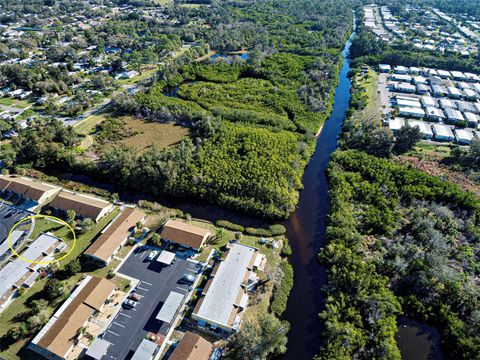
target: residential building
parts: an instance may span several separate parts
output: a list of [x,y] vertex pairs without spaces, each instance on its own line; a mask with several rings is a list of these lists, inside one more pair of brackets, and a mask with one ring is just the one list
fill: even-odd
[[443,121],[446,119],[445,115],[441,109],[433,107],[427,107],[426,110],[427,118],[434,121]]
[[170,360],[209,360],[212,354],[213,350],[213,345],[202,337],[191,332],[187,331],[178,344],[169,359]]
[[454,123],[465,120],[461,112],[457,110],[448,108],[446,109],[445,110],[445,114],[447,118],[447,119],[450,123]]
[[66,358],[73,348],[81,329],[89,319],[97,313],[102,313],[105,305],[111,297],[115,289],[115,284],[103,278],[87,276],[80,282],[70,296],[58,310],[53,315],[47,323],[29,344],[29,348],[47,359],[57,360]]
[[480,122],[480,118],[477,114],[469,112],[464,112],[463,114],[466,121],[468,122],[469,126],[475,127],[476,128],[479,124]]
[[152,360],[154,357],[157,350],[158,346],[157,344],[147,339],[143,339],[142,341],[135,352],[131,358],[131,360]]
[[78,215],[84,218],[90,218],[97,222],[115,207],[107,201],[90,196],[85,195],[62,190],[49,204],[49,206],[61,211],[73,210]]
[[[44,265],[36,263],[30,263],[18,257],[7,263],[0,271],[0,311],[3,311],[8,305],[18,294],[18,289],[22,287],[27,288],[31,286],[39,276],[38,270]],[[42,234],[23,251],[20,255],[24,258],[37,262],[46,262],[54,260],[52,256],[55,252],[63,248],[64,244],[60,239],[50,235]]]
[[84,253],[87,256],[91,257],[106,266],[109,263],[120,247],[124,245],[134,230],[137,223],[145,221],[145,215],[141,210],[134,208],[126,208],[123,212],[116,217],[104,230],[101,234],[90,246]]
[[425,110],[421,108],[413,107],[400,107],[399,110],[399,115],[402,116],[408,117],[421,118],[425,117]]
[[424,108],[430,107],[434,107],[438,106],[438,104],[434,98],[430,96],[426,95],[425,95],[421,97],[420,100]]
[[474,137],[472,132],[470,132],[464,129],[455,129],[455,139],[458,143],[463,144],[470,144]]
[[417,90],[416,86],[413,85],[408,83],[396,83],[393,85],[393,89],[398,92],[406,93],[410,93],[412,94],[416,92]]
[[459,71],[451,71],[451,74],[454,79],[454,80],[461,81],[466,81],[467,79],[467,78],[464,73],[463,73]]
[[450,127],[446,125],[438,124],[434,124],[432,127],[435,139],[441,141],[454,141],[455,137]]
[[456,99],[460,99],[462,97],[462,93],[461,92],[458,88],[451,86],[447,88],[448,92],[448,96],[451,98]]
[[439,99],[439,104],[440,108],[444,109],[451,109],[456,108],[456,104],[450,100],[449,99],[441,98],[443,99]]
[[32,202],[32,206],[45,203],[56,195],[60,190],[60,188],[38,181],[24,177],[12,175],[0,175],[0,192],[8,194],[15,194],[22,197],[28,201]]
[[389,127],[394,134],[398,133],[399,130],[404,126],[405,126],[405,120],[402,118],[396,118],[389,121]]
[[447,89],[443,86],[439,85],[433,85],[431,86],[432,92],[432,94],[437,97],[442,97],[447,95],[448,93]]
[[430,139],[433,137],[433,133],[430,125],[422,121],[409,120],[408,122],[409,126],[414,127],[418,127],[422,135],[423,139]]
[[393,74],[391,75],[390,76],[390,80],[394,81],[410,83],[412,80],[412,76],[408,75],[398,74]]
[[173,243],[177,244],[183,247],[192,249],[196,251],[199,251],[209,237],[212,236],[211,232],[209,230],[188,224],[177,220],[168,220],[163,227],[160,235],[163,240]]
[[208,326],[213,329],[219,329],[227,333],[236,332],[240,327],[241,319],[248,302],[247,290],[250,285],[256,282],[257,278],[255,273],[252,270],[257,253],[257,249],[238,243],[233,243],[230,248],[224,260],[218,263],[212,272],[211,276],[203,290],[202,294],[192,314],[192,319],[196,320],[200,327],[204,327]]

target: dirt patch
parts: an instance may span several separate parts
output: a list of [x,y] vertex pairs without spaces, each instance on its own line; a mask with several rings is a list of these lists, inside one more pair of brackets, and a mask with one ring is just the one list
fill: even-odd
[[[447,180],[452,183],[459,185],[463,189],[473,192],[479,196],[480,196],[480,185],[474,181],[468,178],[465,174],[451,170],[442,165],[435,161],[427,160],[420,160],[419,158],[411,156],[399,156],[394,158],[394,160],[404,165],[410,165],[417,169],[422,171],[430,175],[442,178]],[[441,159],[440,155],[438,159]]]

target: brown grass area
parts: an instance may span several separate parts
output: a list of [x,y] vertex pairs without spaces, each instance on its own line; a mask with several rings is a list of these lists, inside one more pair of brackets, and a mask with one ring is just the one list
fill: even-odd
[[166,124],[155,122],[150,122],[133,118],[134,117],[124,117],[125,127],[126,133],[132,133],[136,134],[120,142],[126,145],[134,147],[141,151],[143,151],[152,146],[156,146],[159,148],[166,148],[180,142],[184,138],[189,135],[189,129],[175,124]]

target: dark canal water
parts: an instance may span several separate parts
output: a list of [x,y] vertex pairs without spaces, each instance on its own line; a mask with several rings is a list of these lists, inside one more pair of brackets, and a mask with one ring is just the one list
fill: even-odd
[[321,312],[323,300],[320,289],[326,284],[326,276],[325,269],[318,264],[316,259],[319,249],[323,246],[325,237],[325,223],[329,208],[327,195],[328,187],[325,171],[331,155],[335,151],[342,124],[349,104],[351,83],[348,74],[350,67],[348,56],[353,34],[347,42],[343,51],[344,61],[339,77],[339,82],[336,90],[334,106],[330,117],[325,123],[318,139],[315,151],[304,174],[303,181],[304,188],[301,193],[298,208],[285,223],[287,233],[293,252],[290,260],[294,270],[294,286],[290,295],[284,318],[290,322],[291,328],[289,335],[288,349],[284,359],[310,359],[318,352],[320,343],[320,323],[317,315]]

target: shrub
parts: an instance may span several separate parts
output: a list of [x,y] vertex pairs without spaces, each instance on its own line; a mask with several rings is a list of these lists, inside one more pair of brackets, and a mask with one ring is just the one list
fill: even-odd
[[293,286],[293,267],[286,261],[282,261],[280,264],[280,268],[283,273],[282,280],[276,284],[275,283],[273,294],[273,300],[270,307],[272,312],[278,317],[282,315],[285,310],[287,305],[288,297]]
[[271,236],[275,236],[282,235],[286,233],[286,229],[283,225],[279,224],[274,224],[269,227],[269,230],[271,234]]
[[291,255],[292,254],[292,250],[290,246],[287,242],[284,242],[284,244],[281,251],[281,256],[282,256],[286,257]]
[[235,224],[226,220],[217,220],[215,223],[216,226],[228,229],[228,230],[235,231],[244,232],[245,230],[246,229],[242,226],[237,224]]
[[270,230],[261,228],[253,228],[249,227],[245,229],[245,230],[247,234],[255,236],[264,236],[269,237],[267,236],[272,236]]

